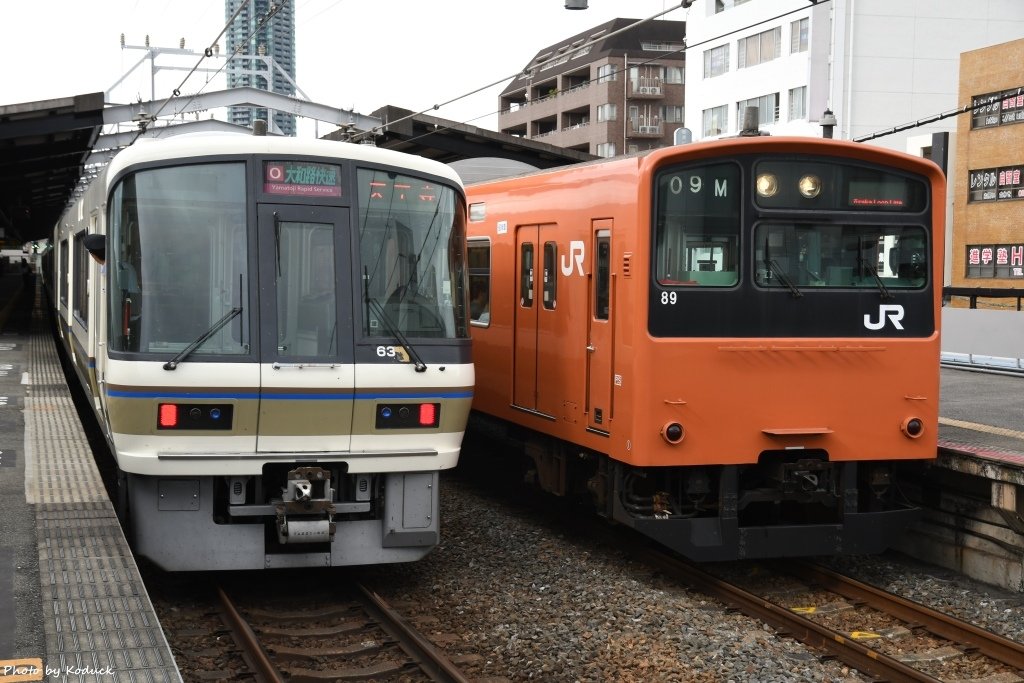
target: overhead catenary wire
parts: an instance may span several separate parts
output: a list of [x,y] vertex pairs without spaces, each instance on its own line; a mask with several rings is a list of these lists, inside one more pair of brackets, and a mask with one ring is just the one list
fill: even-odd
[[[535,64],[527,69],[432,107],[384,124],[367,132],[353,134],[351,140],[356,140],[367,135],[375,135],[381,129],[429,112],[517,77],[530,69],[538,69],[549,62],[559,59],[590,46],[596,42],[630,30],[667,13],[683,7],[686,3],[682,3],[678,6],[668,9],[616,31]],[[744,32],[762,25],[808,9],[807,7],[800,7],[718,35],[693,44],[688,44],[685,39],[683,47],[633,65],[639,67],[691,49],[712,43],[734,34]],[[450,130],[453,126],[438,126],[432,131],[408,139],[407,142],[413,142],[446,130]],[[463,125],[484,117],[502,113],[503,108],[460,122],[455,125]],[[832,0],[816,0],[815,4],[822,5]],[[585,83],[589,84],[598,81],[600,77],[595,77]]]
[[[189,79],[199,68],[204,60],[213,56],[215,47],[234,22],[241,12],[250,4],[251,0],[244,0],[237,9],[208,47],[204,51],[197,62],[172,92],[150,116],[139,124],[139,130],[127,146],[131,146],[146,130],[150,122],[154,121],[167,106],[173,98],[179,97],[182,89]],[[268,24],[284,7],[288,0],[281,0],[272,5],[271,9],[248,35],[243,43],[239,43],[239,49]],[[221,67],[184,103],[176,111],[175,116],[184,110],[227,65],[232,57],[228,55]]]
[[[972,103],[938,114],[932,115],[873,133],[852,139],[853,142],[864,142],[893,134],[939,121],[945,119],[974,111],[979,105]],[[1019,96],[1024,94],[1024,86],[1019,86],[1014,93],[1012,89],[1005,91],[1001,94],[1002,98],[1010,96]]]

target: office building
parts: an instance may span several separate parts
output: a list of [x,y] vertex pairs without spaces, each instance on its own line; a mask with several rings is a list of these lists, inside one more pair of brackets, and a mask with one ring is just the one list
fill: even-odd
[[960,100],[972,104],[970,113],[957,117],[956,162],[948,178],[955,187],[953,205],[953,247],[949,256],[951,263],[951,284],[956,287],[1022,287],[1024,281],[1024,130],[1024,38],[964,53],[960,57]]
[[[914,0],[696,0],[687,12],[686,125],[697,139],[736,134],[742,123],[742,110],[751,104],[759,107],[761,128],[774,135],[820,135],[823,111],[831,109],[837,121],[834,137],[855,140],[958,108],[958,60],[961,53],[1024,36],[1024,3],[1007,0]],[[872,139],[871,143],[904,151],[918,151],[907,143],[909,137],[956,130],[955,117]]]

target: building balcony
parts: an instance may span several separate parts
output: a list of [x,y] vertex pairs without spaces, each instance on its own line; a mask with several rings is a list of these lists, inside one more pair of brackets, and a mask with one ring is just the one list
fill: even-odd
[[659,138],[663,136],[664,132],[663,124],[659,123],[653,124],[641,121],[636,122],[630,121],[627,126],[625,135],[629,138]]
[[660,79],[642,79],[639,81],[630,81],[628,97],[632,99],[659,99],[665,97],[665,89]]

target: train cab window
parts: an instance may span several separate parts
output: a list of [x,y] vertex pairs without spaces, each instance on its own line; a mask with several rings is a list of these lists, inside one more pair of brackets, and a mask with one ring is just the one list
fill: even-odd
[[655,250],[654,260],[657,283],[662,287],[688,286],[725,287],[735,286],[739,282],[740,172],[736,164],[730,162],[670,169],[659,172],[656,181]]
[[367,305],[362,334],[373,337],[395,337],[394,330],[411,337],[456,338],[468,336],[468,316],[466,310],[466,205],[454,189],[426,179],[375,169],[359,168],[357,172],[359,215],[357,220],[360,250],[360,271],[363,281],[362,299]]
[[108,241],[110,351],[150,353],[169,358],[213,330],[193,352],[193,360],[212,355],[237,355],[249,353],[247,290],[249,281],[245,173],[245,163],[208,163],[137,171],[117,181],[108,206],[110,231]]
[[545,242],[543,251],[542,290],[542,304],[545,309],[550,310],[554,310],[556,306],[557,282],[557,244],[554,242]]
[[520,251],[520,305],[524,308],[530,308],[533,306],[534,294],[534,245],[531,243],[522,243]]
[[491,276],[490,269],[490,255],[491,249],[489,240],[470,240],[467,244],[468,272],[470,299],[470,322],[475,325],[486,326],[490,321]]
[[807,288],[844,288],[919,289],[926,285],[928,270],[928,251],[923,227],[895,224],[879,225],[799,224],[784,222],[766,222],[756,225],[754,233],[755,257],[755,283],[762,287]]

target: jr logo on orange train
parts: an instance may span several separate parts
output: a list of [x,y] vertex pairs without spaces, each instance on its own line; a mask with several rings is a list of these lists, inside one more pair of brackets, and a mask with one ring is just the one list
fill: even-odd
[[899,330],[904,329],[900,322],[904,316],[904,309],[902,305],[880,305],[879,310],[878,321],[871,321],[869,313],[864,315],[864,325],[867,329],[874,330],[880,330],[886,325],[886,318],[891,321],[894,327]]

